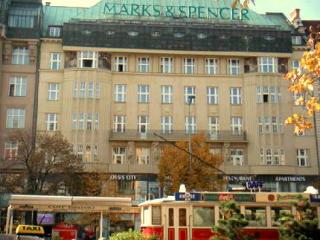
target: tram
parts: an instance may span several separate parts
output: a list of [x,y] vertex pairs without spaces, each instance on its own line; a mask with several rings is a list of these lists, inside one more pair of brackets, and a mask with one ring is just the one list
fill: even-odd
[[141,209],[141,231],[146,235],[157,235],[160,240],[210,240],[214,234],[212,231],[212,226],[217,224],[221,215],[219,209],[221,202],[232,200],[236,201],[240,208],[241,213],[245,216],[249,223],[244,231],[253,235],[258,240],[279,240],[279,218],[282,213],[291,213],[295,215],[296,210],[293,203],[299,200],[301,196],[310,200],[311,205],[320,219],[320,195],[314,195],[303,193],[283,193],[261,192],[254,193],[240,192],[204,192],[202,193],[176,193],[175,196],[147,201],[139,205]]

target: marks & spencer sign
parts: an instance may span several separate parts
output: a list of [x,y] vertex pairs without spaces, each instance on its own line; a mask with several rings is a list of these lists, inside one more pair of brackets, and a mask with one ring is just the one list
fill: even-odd
[[148,5],[130,4],[108,3],[106,2],[104,6],[104,14],[109,15],[135,16],[142,17],[159,17],[182,18],[212,19],[221,20],[249,20],[249,13],[248,9],[242,8],[244,9],[225,7],[216,7],[194,6],[166,6],[154,5],[150,4]]

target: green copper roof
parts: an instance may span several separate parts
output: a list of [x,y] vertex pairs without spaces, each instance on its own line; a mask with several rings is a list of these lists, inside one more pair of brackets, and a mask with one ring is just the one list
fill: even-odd
[[[234,24],[254,26],[259,26],[274,27],[280,30],[286,30],[290,32],[291,28],[283,14],[259,14],[249,9],[247,13],[248,18],[234,20],[230,20],[208,18],[198,18],[190,14],[191,18],[178,16],[170,17],[161,15],[155,16],[158,12],[160,8],[163,9],[170,5],[169,10],[172,9],[180,14],[182,9],[184,11],[192,9],[192,11],[203,11],[202,16],[208,13],[208,8],[217,10],[218,11],[224,8],[230,8],[230,4],[231,0],[153,0],[102,0],[93,6],[88,8],[70,7],[48,6],[44,6],[44,30],[47,30],[49,25],[62,25],[73,20],[91,21],[100,20],[136,20],[161,21],[181,21],[193,23],[196,22],[203,23]],[[146,16],[125,14],[127,12],[133,13],[139,12],[131,9],[132,5],[136,10],[138,4],[140,12],[145,10]],[[116,12],[122,11],[123,14],[112,14],[114,4],[115,4]],[[230,14],[227,9],[223,10],[225,14]],[[238,15],[241,15],[241,9],[239,9]],[[152,6],[156,6],[154,11]],[[146,9],[143,10],[143,4]],[[151,5],[151,8],[146,7]],[[149,14],[149,10],[150,9],[151,14]],[[201,10],[198,9],[200,6]]]

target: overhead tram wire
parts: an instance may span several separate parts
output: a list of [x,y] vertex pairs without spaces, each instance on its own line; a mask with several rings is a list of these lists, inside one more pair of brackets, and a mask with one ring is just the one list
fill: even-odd
[[181,147],[178,146],[173,142],[168,141],[167,139],[160,135],[156,133],[154,133],[152,134],[158,137],[163,140],[163,141],[172,145],[178,149],[186,153],[200,161],[203,164],[209,167],[214,169],[220,173],[225,176],[227,175],[224,171],[205,161],[198,156]]

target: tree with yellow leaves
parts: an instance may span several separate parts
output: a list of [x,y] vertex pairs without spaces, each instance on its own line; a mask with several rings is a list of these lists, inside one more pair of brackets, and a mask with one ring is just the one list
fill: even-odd
[[190,156],[188,153],[188,142],[184,141],[177,142],[174,146],[168,144],[163,147],[159,165],[159,177],[160,185],[165,188],[167,194],[171,194],[178,191],[180,184],[185,184],[188,191],[194,190],[201,191],[221,191],[224,183],[219,168],[222,163],[222,159],[219,157],[210,153],[210,149],[208,144],[204,135],[193,135],[191,142],[191,147],[193,156],[190,163]]
[[296,104],[305,107],[306,111],[306,114],[299,114],[295,113],[291,116],[286,119],[286,124],[293,124],[295,127],[295,132],[298,133],[303,132],[307,129],[313,128],[312,122],[309,120],[315,113],[320,111],[320,104],[318,96],[315,96],[314,91],[314,86],[316,82],[320,77],[320,29],[315,30],[312,26],[310,29],[310,34],[308,44],[311,51],[305,52],[300,62],[300,68],[292,71],[286,74],[285,78],[289,83],[289,91],[301,97],[296,100]]

